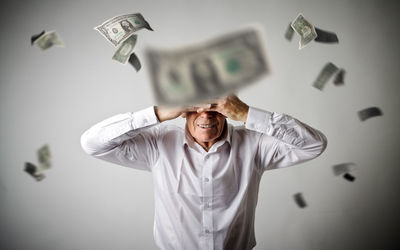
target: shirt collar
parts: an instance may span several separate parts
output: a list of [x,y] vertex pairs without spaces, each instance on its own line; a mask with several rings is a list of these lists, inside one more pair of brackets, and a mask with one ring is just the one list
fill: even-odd
[[[232,125],[227,122],[227,120],[225,120],[224,130],[223,130],[222,134],[222,138],[213,145],[218,145],[217,147],[221,146],[222,145],[226,142],[230,145],[231,145]],[[185,126],[185,135],[182,146],[183,145],[184,147],[185,144],[193,148],[195,147],[195,143],[201,147],[195,140],[188,130],[187,123]]]

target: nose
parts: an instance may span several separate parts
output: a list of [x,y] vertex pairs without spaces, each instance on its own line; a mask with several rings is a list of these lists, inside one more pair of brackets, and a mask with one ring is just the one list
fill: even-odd
[[199,117],[204,118],[211,118],[215,117],[215,112],[213,111],[203,111],[199,113]]

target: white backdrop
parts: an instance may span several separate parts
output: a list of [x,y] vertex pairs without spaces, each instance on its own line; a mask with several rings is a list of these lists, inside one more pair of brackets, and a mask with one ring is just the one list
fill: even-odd
[[[261,184],[256,219],[257,249],[297,250],[346,249],[386,249],[399,243],[396,237],[399,231],[398,195],[400,174],[398,161],[399,141],[399,63],[398,6],[395,1],[319,1],[315,0],[283,1],[230,0],[216,1],[158,1],[116,0],[112,1],[31,1],[1,2],[0,89],[0,249],[156,249],[152,234],[154,207],[151,173],[133,170],[97,160],[85,154],[80,147],[79,137],[90,125],[115,114],[142,109],[154,104],[146,64],[138,74],[130,65],[124,66],[110,59],[115,48],[92,28],[117,14],[141,12],[155,31],[140,30],[135,52],[142,59],[145,46],[173,47],[203,40],[249,23],[259,22],[265,29],[268,54],[273,74],[238,93],[239,97],[248,104],[267,110],[289,114],[325,133],[328,139],[328,147],[321,157],[309,162],[289,168],[265,173]],[[336,32],[341,43],[334,45],[313,43],[299,52],[297,35],[290,43],[283,37],[287,26],[300,12],[319,28]],[[23,171],[24,161],[37,162],[36,149],[48,143],[53,155],[53,168],[45,173],[47,178],[38,183]],[[322,92],[310,86],[328,60],[346,69],[345,86],[337,87],[330,82]],[[58,30],[66,45],[66,48],[54,48],[44,51],[30,45],[30,36],[44,30]],[[357,166],[354,183],[333,176],[331,165],[353,161]],[[362,122],[357,118],[357,111],[370,106],[379,106],[385,115]],[[304,209],[298,208],[291,197],[295,192],[302,192],[309,206]],[[180,119],[173,123],[183,125],[184,120]]]

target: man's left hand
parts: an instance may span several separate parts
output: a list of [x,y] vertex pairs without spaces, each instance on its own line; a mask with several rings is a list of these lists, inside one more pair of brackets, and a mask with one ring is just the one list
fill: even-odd
[[232,94],[223,98],[219,99],[214,102],[210,102],[210,108],[201,108],[197,109],[198,114],[199,113],[203,111],[216,111],[233,120],[238,121],[246,122],[249,108],[249,106],[240,100],[237,96]]

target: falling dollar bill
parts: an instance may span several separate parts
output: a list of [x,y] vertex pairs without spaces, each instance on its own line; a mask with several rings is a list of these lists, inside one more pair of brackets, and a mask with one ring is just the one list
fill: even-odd
[[31,45],[33,45],[36,40],[40,37],[45,34],[45,33],[44,29],[41,33],[31,36]]
[[123,42],[122,43],[118,48],[114,54],[112,58],[113,59],[120,62],[121,63],[125,65],[133,51],[134,48],[137,40],[137,35],[135,34],[133,34]]
[[119,46],[123,41],[139,30],[145,28],[149,30],[153,31],[149,24],[139,12],[134,14],[129,14],[117,16],[107,20],[100,25],[94,28],[96,30],[115,46]]
[[297,194],[293,194],[295,195],[293,196],[296,203],[300,208],[305,208],[307,205],[302,194],[303,193],[295,193]]
[[43,169],[49,169],[51,166],[51,156],[50,149],[48,145],[45,145],[41,147],[37,152],[38,159],[40,168]]
[[351,172],[355,170],[355,164],[351,162],[346,162],[348,163],[343,163],[337,164],[332,167],[333,172],[335,176],[339,176],[343,174]]
[[149,71],[152,82],[153,88],[157,102],[162,105],[181,105],[199,103],[204,100],[209,99],[230,93],[259,79],[269,73],[269,67],[266,56],[261,31],[257,26],[253,26],[220,36],[206,42],[188,47],[172,50],[165,50],[147,49],[146,54]]
[[39,47],[40,49],[45,50],[53,46],[65,47],[64,46],[64,44],[60,37],[56,31],[51,31],[45,33],[36,39],[33,43]]
[[383,115],[382,111],[377,107],[371,107],[358,111],[358,115],[361,121],[364,121],[372,117],[381,116]]
[[33,164],[29,162],[25,162],[25,166],[24,170],[38,181],[40,181],[45,178],[45,175],[42,173],[40,173],[39,169]]
[[291,25],[291,24],[290,22],[286,30],[285,34],[285,38],[289,41],[291,41],[293,37],[294,31]]
[[314,27],[309,21],[304,18],[303,14],[300,13],[292,23],[291,26],[298,35],[300,35],[299,48],[299,50],[303,48],[317,37],[317,34]]
[[141,64],[139,59],[135,53],[132,53],[129,58],[129,63],[137,70],[135,71],[139,71],[141,68]]
[[356,178],[352,175],[348,173],[345,173],[343,176],[343,178],[351,182],[353,182],[355,179]]
[[315,28],[315,29],[317,36],[315,39],[316,42],[327,43],[337,43],[339,42],[338,38],[336,34],[332,32],[322,30],[316,27]]
[[339,68],[332,63],[330,62],[328,63],[327,63],[321,71],[317,78],[313,84],[314,87],[320,90],[322,90],[329,79],[338,69]]
[[343,85],[344,83],[344,76],[346,71],[344,69],[340,69],[338,73],[336,75],[334,79],[334,84],[338,86],[339,85]]

